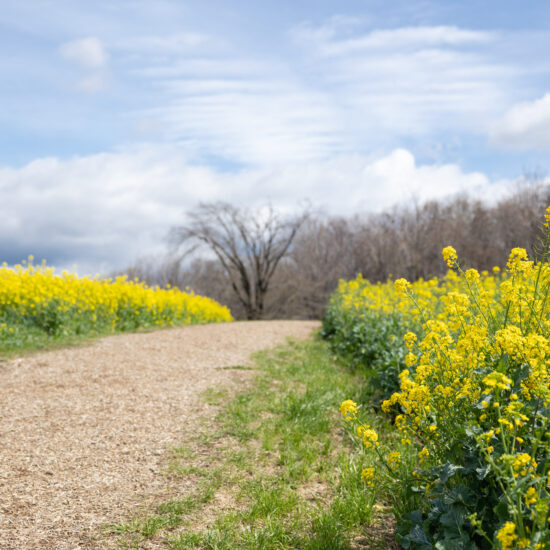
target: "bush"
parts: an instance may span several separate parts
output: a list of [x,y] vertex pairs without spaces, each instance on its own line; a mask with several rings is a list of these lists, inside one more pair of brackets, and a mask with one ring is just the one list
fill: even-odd
[[332,299],[323,322],[322,336],[329,340],[333,350],[345,359],[349,366],[363,372],[368,382],[364,392],[366,398],[379,405],[383,400],[388,398],[399,389],[399,373],[405,366],[405,359],[406,349],[402,344],[402,339],[407,329],[406,320],[398,313],[381,314],[375,311],[369,310],[364,313],[357,319],[352,315],[344,314],[336,299]]
[[[400,389],[382,404],[383,411],[394,415],[399,440],[379,442],[377,434],[360,422],[360,410],[350,401],[343,409],[343,414],[370,451],[379,456],[379,468],[365,475],[389,489],[396,497],[395,510],[399,520],[398,539],[403,547],[417,549],[550,549],[549,513],[550,509],[550,371],[548,365],[550,358],[550,268],[548,257],[550,233],[547,229],[539,260],[531,260],[524,249],[513,248],[503,277],[462,269],[452,246],[442,250],[451,272],[441,281],[409,283],[401,278],[392,285],[370,285],[365,281],[343,284],[330,305],[338,310],[327,321],[326,335],[336,342],[346,334],[350,342],[339,347],[356,350],[350,325],[363,323],[367,311],[374,309],[380,315],[402,314],[402,325],[411,328],[404,335],[406,367],[398,374]],[[367,335],[362,341],[366,347],[374,341],[373,350],[361,352],[365,358],[379,353],[381,345]]]
[[0,348],[16,348],[23,345],[29,334],[41,334],[53,339],[69,335],[95,334],[181,324],[228,321],[232,319],[229,310],[211,299],[170,288],[151,288],[138,281],[128,281],[125,276],[114,279],[80,278],[67,272],[58,275],[44,264],[38,266],[32,265],[32,257],[27,265],[19,265],[12,269],[5,265],[0,268]]

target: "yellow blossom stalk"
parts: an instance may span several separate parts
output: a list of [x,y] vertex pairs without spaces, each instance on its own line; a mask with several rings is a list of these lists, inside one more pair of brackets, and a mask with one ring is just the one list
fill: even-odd
[[[429,537],[436,537],[444,531],[437,523],[439,517],[449,518],[438,509],[429,514],[433,498],[439,503],[453,501],[456,486],[463,486],[474,502],[484,490],[494,501],[482,504],[488,509],[499,509],[499,520],[489,513],[485,518],[479,512],[473,523],[461,526],[461,536],[468,532],[474,548],[478,543],[474,537],[481,537],[489,548],[508,550],[519,548],[550,550],[550,210],[549,206],[543,219],[547,234],[541,240],[539,257],[531,258],[524,247],[513,248],[504,269],[496,267],[490,272],[462,268],[455,248],[447,245],[442,251],[443,260],[450,269],[444,277],[410,282],[404,279],[373,284],[360,277],[353,281],[341,281],[329,304],[332,340],[358,362],[363,359],[368,370],[374,360],[378,379],[394,389],[377,402],[383,413],[390,414],[399,437],[392,440],[394,446],[366,437],[365,452],[373,452],[387,468],[387,476],[395,480],[394,488],[413,486],[415,494],[423,494],[420,511]],[[409,460],[419,466],[413,471],[405,467]],[[364,443],[366,429],[359,434]]]

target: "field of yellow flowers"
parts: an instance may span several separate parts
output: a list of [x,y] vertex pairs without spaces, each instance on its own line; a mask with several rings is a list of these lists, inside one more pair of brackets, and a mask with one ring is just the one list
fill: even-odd
[[[503,273],[497,268],[491,273],[461,268],[456,250],[448,246],[441,253],[450,270],[444,278],[411,282],[401,279],[383,284],[372,284],[361,278],[340,284],[329,304],[323,331],[335,350],[367,374],[363,403],[345,400],[340,408],[348,426],[370,460],[362,475],[367,490],[378,490],[393,499],[393,509],[398,521],[397,539],[404,548],[448,550],[469,549],[550,549],[550,320],[549,207],[538,259],[529,258],[524,248],[513,248]],[[384,437],[362,421],[362,409],[373,405],[389,416],[395,428],[392,436]]]
[[0,350],[5,350],[44,345],[48,341],[74,335],[90,335],[176,325],[231,321],[232,317],[228,309],[208,298],[181,291],[175,288],[151,288],[141,282],[121,277],[114,279],[80,277],[65,271],[59,275],[44,263],[34,266],[30,256],[29,261],[11,268],[5,265],[0,268]]

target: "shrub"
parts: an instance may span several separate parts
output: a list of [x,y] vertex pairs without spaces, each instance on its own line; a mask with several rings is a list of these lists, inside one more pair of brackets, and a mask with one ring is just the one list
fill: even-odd
[[[360,412],[348,404],[345,416],[370,451],[378,456],[379,468],[367,474],[396,495],[396,514],[399,519],[398,539],[404,548],[425,549],[550,549],[550,459],[550,371],[548,366],[550,358],[550,266],[547,259],[550,232],[547,228],[540,258],[533,260],[520,248],[512,249],[503,277],[461,269],[455,250],[451,247],[443,248],[443,256],[451,271],[442,281],[410,283],[401,278],[393,285],[343,284],[331,305],[342,310],[341,316],[350,315],[346,327],[371,308],[383,315],[392,315],[399,311],[410,330],[404,334],[406,368],[399,373],[399,389],[381,404],[383,411],[394,414],[399,439],[380,443],[373,431],[360,423]],[[344,332],[335,321],[329,319],[332,340],[353,332],[348,328]],[[545,220],[550,220],[550,207]]]
[[20,338],[22,333],[36,331],[54,338],[75,334],[101,333],[180,324],[228,321],[232,319],[229,310],[211,299],[185,292],[172,288],[151,288],[136,280],[130,281],[123,277],[108,279],[81,277],[65,272],[57,276],[52,268],[47,267],[44,263],[38,266],[33,265],[31,256],[29,264],[16,266],[12,269],[5,265],[0,268],[0,342]]

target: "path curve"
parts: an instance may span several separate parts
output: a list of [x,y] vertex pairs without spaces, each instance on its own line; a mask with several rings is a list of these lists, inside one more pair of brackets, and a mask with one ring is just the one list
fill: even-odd
[[0,367],[0,549],[57,550],[104,547],[93,535],[103,523],[126,519],[137,505],[155,497],[163,490],[164,478],[158,475],[167,449],[195,430],[200,415],[208,414],[208,407],[199,396],[206,388],[230,386],[246,380],[247,371],[219,368],[248,364],[251,353],[283,343],[287,337],[305,338],[320,324],[312,321],[264,321],[193,326],[140,334],[117,335],[99,340],[88,346],[48,352],[10,361]]

